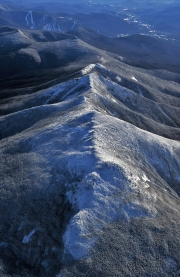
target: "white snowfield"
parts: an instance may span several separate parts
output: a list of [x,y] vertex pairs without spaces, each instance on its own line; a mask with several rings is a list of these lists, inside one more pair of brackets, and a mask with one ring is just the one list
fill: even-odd
[[31,27],[31,29],[35,29],[36,25],[35,27],[35,23],[33,17],[33,12],[31,11],[29,11],[26,16],[25,18],[27,25],[30,25]]
[[[91,254],[91,250],[94,246],[97,238],[107,224],[119,219],[130,220],[134,217],[147,217],[151,220],[157,216],[156,202],[161,200],[162,195],[176,197],[176,193],[171,189],[167,183],[173,181],[180,182],[180,142],[173,141],[140,129],[129,123],[115,117],[111,107],[120,101],[130,101],[132,105],[137,106],[136,99],[145,97],[104,78],[95,72],[91,73],[94,68],[106,70],[102,65],[91,65],[80,72],[86,75],[42,91],[36,98],[42,97],[46,99],[43,109],[48,112],[56,110],[57,115],[55,120],[43,125],[40,129],[33,127],[15,136],[15,140],[27,140],[32,150],[45,158],[55,167],[61,169],[61,174],[57,173],[57,179],[64,180],[64,185],[66,189],[66,194],[76,213],[71,219],[63,236],[64,244],[64,260],[67,254],[71,254],[75,261]],[[23,238],[23,243],[28,243],[35,231],[34,230]],[[105,110],[102,104],[102,99],[109,106],[109,110]],[[23,117],[30,110],[18,113]],[[7,121],[12,115],[4,117]],[[39,111],[39,107],[32,109]]]
[[[38,25],[38,26],[36,24],[33,17],[33,13],[32,11],[28,11],[27,16],[26,14],[25,20],[27,25],[30,26],[31,29],[37,29],[37,27],[43,27],[41,28],[44,30],[59,32],[62,32],[60,25],[57,21],[57,20],[54,16],[52,19],[51,23],[48,23],[48,16],[46,15],[43,16]],[[74,22],[73,29],[75,25],[75,23]],[[64,17],[60,17],[58,18],[62,18]]]
[[[170,174],[166,158],[174,169],[174,173],[177,179],[179,178],[179,172],[180,160],[178,155],[179,151],[179,144],[138,129],[132,125],[107,115],[103,115],[97,112],[88,111],[92,117],[92,127],[86,135],[83,141],[81,140],[85,152],[82,155],[82,149],[78,152],[69,154],[69,158],[67,161],[67,167],[70,172],[77,168],[80,175],[84,176],[80,182],[76,183],[67,184],[67,196],[75,208],[80,210],[72,219],[64,236],[65,251],[71,254],[75,259],[79,259],[87,255],[94,244],[96,237],[106,224],[119,219],[129,220],[133,217],[139,217],[146,216],[152,218],[158,214],[155,206],[158,196],[154,187],[152,187],[152,183],[166,190],[167,188],[154,180],[153,174],[148,175],[143,171],[134,156],[139,157],[139,164],[142,156],[144,157],[148,168],[149,164],[153,166],[152,171],[154,171],[160,166],[166,176]],[[88,147],[86,137],[91,144]],[[84,117],[89,115],[85,113]]]

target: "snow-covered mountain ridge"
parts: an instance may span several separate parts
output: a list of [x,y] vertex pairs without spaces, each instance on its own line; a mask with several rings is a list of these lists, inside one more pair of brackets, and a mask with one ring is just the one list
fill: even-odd
[[[3,196],[9,195],[9,200],[14,192],[18,192],[11,205],[17,205],[13,212],[16,217],[16,225],[12,216],[12,227],[8,233],[3,234],[1,246],[4,250],[10,248],[18,259],[26,263],[30,263],[31,267],[37,267],[37,259],[39,259],[38,266],[47,272],[52,271],[53,253],[58,253],[58,259],[64,264],[71,260],[93,259],[92,254],[95,250],[97,241],[102,235],[105,228],[115,222],[130,222],[135,219],[156,222],[163,216],[172,221],[180,216],[179,198],[180,168],[180,143],[157,134],[163,128],[178,129],[171,115],[171,109],[176,108],[169,105],[169,116],[161,110],[162,104],[151,100],[143,95],[123,86],[123,76],[114,73],[101,64],[92,64],[80,71],[77,77],[26,96],[18,102],[19,111],[10,113],[0,117],[0,126],[3,131],[1,142],[1,160],[7,163],[1,162],[1,172],[7,172],[7,177],[1,181]],[[46,200],[49,194],[51,203],[64,199],[65,207],[60,216],[63,228],[49,231],[46,222],[42,222],[42,211],[36,212],[34,220],[30,219],[33,209],[32,202],[39,201],[39,196],[46,209],[50,203]],[[146,130],[142,124],[142,118],[146,118],[146,126],[152,125],[153,129]],[[17,237],[17,241],[10,244],[8,240],[15,233]],[[45,219],[54,225],[53,216],[50,220],[47,212]],[[27,207],[27,211],[21,212],[25,200]],[[136,84],[140,80],[132,76],[132,81]],[[32,107],[32,103],[39,103],[39,105]],[[10,163],[13,170],[8,172]],[[11,192],[7,190],[11,182]],[[62,276],[67,276],[62,269]],[[4,208],[8,204],[3,202]],[[59,244],[54,242],[55,237]],[[170,250],[168,256],[172,255]]]
[[169,277],[180,276],[180,98],[180,84],[179,9],[178,1],[115,1],[105,0],[100,2],[80,0],[58,1],[26,1],[2,0],[0,6],[0,276],[7,277]]

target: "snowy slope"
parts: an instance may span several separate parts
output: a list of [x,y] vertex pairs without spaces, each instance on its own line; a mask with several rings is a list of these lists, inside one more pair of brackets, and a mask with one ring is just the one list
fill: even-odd
[[[99,64],[92,64],[80,71],[81,77],[39,91],[33,95],[33,100],[28,100],[29,106],[31,101],[41,103],[37,106],[0,117],[0,125],[3,132],[1,142],[1,160],[6,156],[7,163],[2,162],[1,172],[6,172],[12,162],[13,156],[19,153],[16,160],[16,166],[20,168],[24,165],[25,173],[30,165],[30,172],[25,174],[26,184],[17,169],[9,173],[9,177],[0,182],[5,196],[7,192],[7,182],[14,180],[19,180],[16,188],[20,192],[22,187],[29,191],[29,183],[31,184],[30,195],[28,199],[29,214],[31,214],[31,197],[38,186],[38,193],[45,196],[47,192],[53,195],[52,204],[58,196],[57,191],[62,191],[65,203],[70,203],[72,211],[70,217],[57,237],[60,242],[62,238],[63,249],[58,259],[63,263],[67,263],[69,259],[78,260],[90,256],[98,239],[102,234],[105,227],[117,221],[129,222],[133,219],[147,219],[153,222],[163,215],[159,208],[163,203],[165,211],[168,206],[178,218],[180,212],[179,205],[180,161],[180,145],[178,141],[171,140],[139,128],[133,124],[125,121],[119,113],[120,109],[126,109],[142,114],[146,111],[139,106],[139,100],[145,107],[151,104],[152,114],[149,109],[149,118],[156,123],[159,107],[157,103],[149,100],[142,95],[122,86],[117,82],[122,78],[116,75],[117,83],[100,76],[108,72],[106,68]],[[42,240],[45,236],[49,237],[46,224],[41,222],[41,210],[35,221],[27,223],[23,216],[16,216],[17,226],[11,230],[19,235],[19,240],[12,245],[17,256],[29,263],[30,253],[36,257],[39,245],[43,245]],[[51,252],[58,247],[50,240],[46,253],[39,258],[44,269],[48,270],[53,259]],[[164,126],[164,121],[167,116],[162,113],[163,121],[159,123],[159,127]],[[63,210],[61,217],[65,217],[67,211]],[[9,240],[4,234],[4,241]],[[30,252],[25,251],[29,246]],[[24,204],[20,204],[20,211]],[[32,261],[32,267],[36,263]]]

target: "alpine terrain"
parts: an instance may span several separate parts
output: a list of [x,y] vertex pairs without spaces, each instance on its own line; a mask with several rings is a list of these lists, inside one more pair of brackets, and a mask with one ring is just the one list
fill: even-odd
[[179,1],[114,1],[49,1],[9,1],[1,0],[0,5],[0,276],[7,277],[136,277],[169,277],[180,276],[180,64]]

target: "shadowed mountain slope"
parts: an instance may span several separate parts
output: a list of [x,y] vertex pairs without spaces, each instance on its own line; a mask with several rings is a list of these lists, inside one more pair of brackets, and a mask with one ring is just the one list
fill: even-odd
[[126,37],[112,38],[100,35],[90,30],[79,27],[79,28],[71,32],[82,40],[98,48],[121,55],[126,63],[136,66],[151,69],[149,68],[158,69],[164,69],[175,72],[180,73],[180,66],[179,61],[177,58],[180,54],[179,42],[165,41],[161,39],[149,37],[144,35],[131,35]]
[[45,69],[61,67],[74,62],[79,62],[82,60],[88,60],[90,56],[92,60],[98,60],[98,56],[100,55],[100,51],[71,35],[65,34],[59,34],[53,33],[46,31],[27,31],[11,28],[5,27],[0,28],[0,71],[1,69],[0,77],[3,78],[11,76],[22,72],[31,71],[39,69]]

